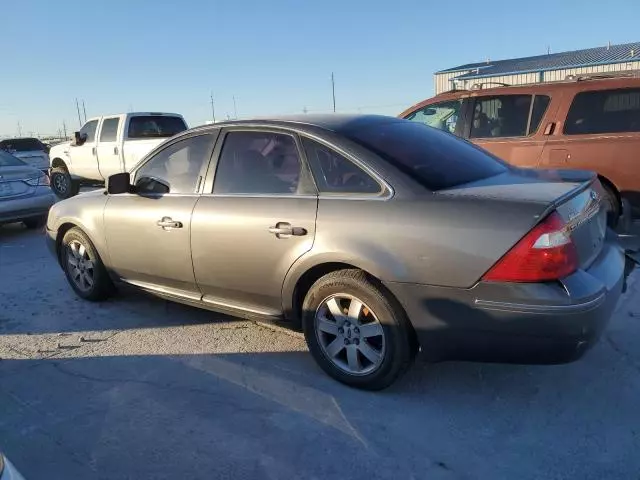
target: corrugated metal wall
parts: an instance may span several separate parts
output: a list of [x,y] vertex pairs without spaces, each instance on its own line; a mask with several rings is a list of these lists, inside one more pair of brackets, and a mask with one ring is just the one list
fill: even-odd
[[573,75],[593,73],[600,73],[615,72],[629,70],[635,70],[640,69],[640,62],[637,61],[631,62],[593,66],[577,68],[548,71],[544,72],[544,81],[555,81],[564,80],[569,75]]
[[434,77],[435,93],[438,94],[447,91],[451,90],[453,86],[450,80],[467,73],[470,71],[457,71],[455,72],[451,72],[439,74],[435,74]]
[[[563,69],[543,72],[542,77],[545,82],[563,80],[569,75],[614,72],[629,70],[640,70],[640,61],[584,67],[579,68]],[[536,72],[528,73],[489,77],[478,79],[466,79],[455,83],[456,87],[462,89],[471,89],[474,84],[481,83],[495,82],[513,85],[519,85],[532,83],[536,83],[540,81],[540,73]],[[450,90],[453,84],[450,80],[469,72],[448,72],[450,73],[435,74],[434,79],[435,89],[437,94]]]

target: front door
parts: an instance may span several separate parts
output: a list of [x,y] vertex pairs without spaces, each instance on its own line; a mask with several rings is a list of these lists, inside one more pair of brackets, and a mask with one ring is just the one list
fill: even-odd
[[203,194],[193,212],[191,244],[196,280],[205,301],[219,307],[239,308],[251,313],[278,316],[282,311],[281,291],[286,273],[297,259],[311,249],[314,240],[317,205],[317,195],[311,182],[309,172],[300,155],[297,139],[290,134],[259,130],[231,130],[216,150],[220,152],[212,190],[210,177],[206,185],[210,194]]
[[537,167],[547,138],[544,131],[539,128],[548,109],[551,97],[544,95],[515,94],[479,97],[468,99],[471,103],[471,113],[466,135],[471,141],[511,164],[520,167]]
[[119,134],[121,118],[117,116],[115,117],[107,117],[103,118],[96,148],[100,173],[105,180],[112,174],[123,172],[124,168],[122,162],[122,152],[120,152],[120,146],[122,142]]
[[81,137],[86,136],[86,140],[80,145],[76,145],[72,144],[69,148],[69,156],[71,160],[72,170],[77,176],[88,179],[100,180],[101,177],[98,168],[96,149],[96,136],[99,119],[91,119],[79,131]]
[[[111,268],[124,280],[144,288],[198,300],[201,296],[195,282],[191,254],[190,239],[192,223],[192,213],[199,197],[198,193],[206,171],[216,135],[207,134],[193,136],[175,141],[154,155],[131,176],[139,191],[135,194],[111,195],[108,200],[104,214],[105,232]],[[169,193],[160,193],[156,179],[169,187]]]

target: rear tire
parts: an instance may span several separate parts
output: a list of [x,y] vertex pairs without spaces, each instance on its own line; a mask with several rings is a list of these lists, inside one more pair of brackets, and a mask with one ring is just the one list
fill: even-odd
[[614,229],[618,226],[619,220],[621,214],[620,201],[618,196],[614,189],[609,186],[605,184],[602,184],[604,191],[605,191],[604,200],[608,208],[607,219],[607,224],[610,228]]
[[81,229],[75,227],[66,232],[62,240],[60,256],[63,268],[68,281],[78,296],[88,301],[100,301],[109,298],[114,292],[114,286],[98,253],[91,241]]
[[46,223],[47,219],[47,215],[41,215],[43,216],[35,217],[23,220],[23,222],[27,229],[39,229],[44,227]]
[[78,194],[80,187],[79,181],[73,180],[66,167],[56,167],[51,170],[50,177],[51,188],[57,196],[63,199],[69,198]]
[[304,300],[302,310],[302,321],[306,342],[313,357],[323,370],[334,379],[353,387],[369,390],[379,390],[389,386],[405,373],[414,357],[414,347],[411,338],[411,327],[402,308],[395,299],[361,270],[341,270],[325,275],[312,285]]

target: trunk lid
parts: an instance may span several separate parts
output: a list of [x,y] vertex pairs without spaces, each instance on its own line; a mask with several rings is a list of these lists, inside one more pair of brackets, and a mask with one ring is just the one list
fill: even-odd
[[28,185],[25,181],[26,179],[37,178],[43,174],[40,171],[26,165],[24,166],[0,167],[0,201],[32,194],[35,192],[35,187]]
[[[587,268],[595,259],[602,249],[606,232],[606,206],[602,200],[604,192],[596,174],[586,171],[566,170],[511,169],[506,173],[437,193],[465,197],[471,197],[481,201],[539,205],[538,212],[532,220],[531,228],[555,210],[564,221],[577,251],[580,268]],[[526,209],[526,214],[530,214],[531,209]]]

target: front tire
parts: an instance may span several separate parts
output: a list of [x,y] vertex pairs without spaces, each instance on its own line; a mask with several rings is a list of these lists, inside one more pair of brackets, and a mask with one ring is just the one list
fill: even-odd
[[69,198],[78,194],[80,186],[78,181],[73,180],[67,169],[64,167],[56,167],[51,170],[50,179],[51,188],[58,197],[64,199]]
[[78,296],[89,301],[98,301],[105,300],[113,294],[114,286],[98,253],[91,241],[81,229],[74,227],[64,234],[61,247],[61,260],[67,280]]
[[312,285],[303,302],[302,320],[306,342],[313,357],[323,370],[334,379],[353,387],[369,390],[379,390],[387,387],[405,373],[414,357],[411,339],[411,327],[402,308],[392,296],[360,270],[340,270],[322,277]]
[[615,229],[618,225],[621,212],[619,197],[613,189],[607,185],[603,184],[602,186],[605,192],[604,199],[606,203],[608,208],[607,217],[607,224],[610,228]]

